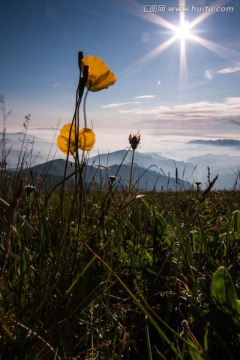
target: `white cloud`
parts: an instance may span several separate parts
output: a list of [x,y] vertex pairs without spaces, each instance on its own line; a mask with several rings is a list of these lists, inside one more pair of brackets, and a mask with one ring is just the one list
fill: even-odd
[[141,96],[137,96],[134,98],[139,99],[148,99],[156,97],[155,95],[143,95]]
[[203,101],[172,106],[164,106],[146,107],[118,111],[122,114],[128,114],[128,121],[136,126],[141,130],[146,131],[153,136],[174,135],[199,136],[216,136],[217,133],[220,137],[234,131],[233,128],[234,124],[238,125],[237,121],[240,117],[240,97],[229,97],[220,102]]
[[213,77],[213,75],[211,71],[210,70],[206,70],[204,74],[204,78],[207,80],[211,80]]
[[168,111],[169,108],[164,106],[157,106],[159,107],[147,108],[138,108],[126,110],[120,110],[120,113],[123,114],[130,113],[128,114],[139,115],[157,115],[162,112],[167,111]]
[[100,107],[107,109],[111,109],[127,105],[139,104],[141,102],[124,102],[120,103],[113,103],[105,105],[103,105]]
[[[125,106],[140,104],[141,104],[141,101],[130,101],[130,102],[112,103],[100,106],[103,108],[106,109],[113,109]],[[151,99],[157,97],[154,95],[139,95],[141,96],[136,96],[135,99],[143,100],[147,99]],[[131,112],[131,110],[122,110],[119,112],[124,113]]]
[[238,67],[232,67],[220,69],[218,72],[220,74],[226,74],[240,72],[240,66],[236,66]]
[[235,105],[239,107],[240,101],[240,97],[229,97],[225,99],[225,104],[231,105]]

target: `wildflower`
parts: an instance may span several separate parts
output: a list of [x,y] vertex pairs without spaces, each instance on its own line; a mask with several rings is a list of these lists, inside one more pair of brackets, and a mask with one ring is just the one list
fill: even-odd
[[197,180],[196,182],[195,180],[195,183],[197,187],[197,191],[200,191],[201,189],[201,185],[202,185],[201,181]]
[[33,192],[37,193],[38,191],[36,186],[28,185],[27,184],[24,188],[24,192],[25,191],[27,195],[29,195]]
[[109,182],[110,186],[112,186],[116,179],[116,176],[109,175],[111,176],[107,177],[109,178]]
[[93,56],[88,56],[82,59],[82,67],[84,66],[88,66],[88,78],[86,86],[88,90],[92,91],[93,92],[99,91],[103,89],[105,89],[114,84],[116,80],[116,78],[114,74],[103,61],[103,60],[97,57]]
[[132,134],[129,135],[129,142],[131,146],[132,150],[134,150],[134,152],[137,148],[140,142],[141,137],[140,136],[139,131],[136,135]]
[[95,135],[93,131],[91,129],[87,128],[83,128],[79,131],[77,127],[73,124],[69,123],[69,124],[64,125],[60,132],[60,134],[57,139],[57,144],[60,150],[64,153],[70,155],[74,155],[76,152],[78,147],[82,150],[90,150],[93,148],[95,141]]

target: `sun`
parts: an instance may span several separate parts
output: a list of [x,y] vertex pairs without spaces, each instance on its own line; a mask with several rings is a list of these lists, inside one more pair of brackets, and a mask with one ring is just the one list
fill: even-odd
[[[199,31],[195,27],[215,13],[215,11],[204,11],[199,14],[193,19],[190,22],[186,20],[185,16],[187,12],[183,10],[186,8],[186,0],[178,0],[179,6],[179,21],[178,25],[171,22],[164,17],[155,12],[148,12],[147,17],[145,12],[139,13],[138,9],[135,7],[128,9],[129,11],[145,20],[149,21],[158,26],[167,29],[171,35],[171,36],[127,68],[123,73],[125,73],[131,70],[135,71],[154,59],[176,42],[179,42],[179,84],[182,89],[187,89],[188,83],[187,56],[188,39],[193,43],[198,44],[221,57],[229,59],[239,59],[239,52],[225,47],[198,35]],[[228,2],[228,0],[215,0],[211,7],[214,9]]]
[[185,41],[187,39],[191,37],[191,27],[188,21],[182,21],[179,26],[175,28],[175,36],[180,40]]

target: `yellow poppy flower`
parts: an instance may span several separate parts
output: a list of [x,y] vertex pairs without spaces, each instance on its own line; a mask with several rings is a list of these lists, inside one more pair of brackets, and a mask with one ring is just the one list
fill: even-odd
[[95,92],[104,89],[108,88],[109,86],[114,84],[116,80],[116,78],[114,74],[103,61],[103,60],[97,57],[93,56],[86,56],[88,57],[82,59],[82,67],[85,65],[89,67],[88,72],[88,78],[86,86],[89,91]]
[[95,143],[95,134],[91,129],[87,128],[82,128],[79,133],[78,147],[82,150],[88,150],[86,151],[92,150],[93,147]]
[[78,147],[82,150],[90,150],[93,148],[95,141],[95,136],[94,132],[90,129],[86,128],[84,128],[79,131],[75,126],[70,123],[65,125],[64,125],[60,132],[60,134],[57,139],[57,145],[61,151],[65,154],[67,154],[72,155],[76,153]]

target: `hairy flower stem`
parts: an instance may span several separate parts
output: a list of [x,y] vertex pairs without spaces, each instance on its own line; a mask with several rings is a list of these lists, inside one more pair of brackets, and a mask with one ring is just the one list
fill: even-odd
[[[78,65],[80,73],[78,85],[76,93],[75,111],[73,117],[69,134],[69,148],[67,154],[65,165],[64,174],[64,178],[66,181],[68,174],[67,174],[69,154],[71,134],[72,129],[74,124],[76,130],[75,133],[75,144],[78,144],[79,132],[79,111],[82,99],[87,81],[88,77],[88,66],[82,66],[83,52],[78,52]],[[78,146],[76,145],[77,150],[74,158],[75,166],[74,176],[75,174],[75,184],[82,184],[82,179],[83,163],[83,156],[81,161],[79,161],[79,157]],[[65,189],[65,180],[62,187],[61,206],[63,208],[64,195]],[[80,194],[82,194],[81,185],[80,187]],[[85,123],[85,117],[84,120]]]
[[87,96],[89,92],[89,90],[87,90],[84,97],[83,107],[84,117],[84,127],[87,128],[87,123],[86,108],[86,104]]
[[[82,77],[80,76],[78,88],[77,87],[76,101],[75,110],[72,122],[77,130],[75,133],[75,143],[78,144],[78,140],[79,132],[78,134],[79,126],[79,110],[85,87],[87,81],[88,73],[88,67],[84,67],[83,71],[83,75]],[[78,146],[77,147],[76,155],[76,159],[75,163],[77,167],[79,167],[79,163]]]
[[129,187],[129,191],[131,190],[132,184],[133,173],[134,163],[135,150],[133,148],[132,157],[130,172]]
[[[78,128],[79,130],[79,110],[84,91],[88,77],[88,66],[84,66],[82,72],[81,66],[81,62],[83,58],[83,53],[79,51],[78,58],[78,64],[80,72],[79,80],[77,89],[76,94],[76,98],[75,109],[72,121],[72,125],[69,134],[69,147],[66,159],[66,161],[64,173],[64,179],[67,175],[67,169],[69,154],[70,145],[71,131],[74,124],[77,130]],[[77,150],[76,155],[75,164],[79,167],[78,165],[79,161],[78,151]],[[75,142],[77,145],[78,141],[78,131],[76,131],[75,136]]]

